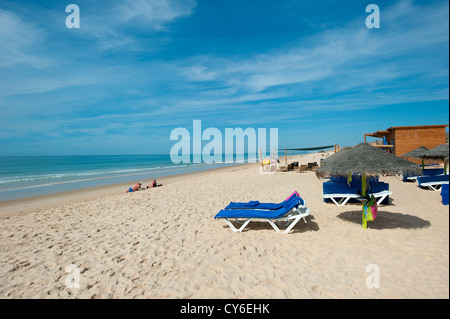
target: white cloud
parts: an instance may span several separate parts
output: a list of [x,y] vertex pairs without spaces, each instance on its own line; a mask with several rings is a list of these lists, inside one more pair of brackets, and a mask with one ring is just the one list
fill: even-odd
[[40,68],[48,66],[51,63],[46,59],[30,52],[34,52],[33,48],[43,37],[42,31],[37,26],[22,20],[19,16],[9,11],[0,9],[0,42],[1,46],[0,53],[0,67],[11,67],[23,65]]
[[156,30],[164,29],[165,25],[181,17],[187,16],[191,14],[193,9],[196,5],[195,0],[124,0],[117,8],[117,16],[118,20],[123,22],[136,21],[144,22],[149,27]]
[[[140,51],[144,47],[147,52],[151,49],[155,50],[162,45],[167,44],[171,40],[161,38],[144,40],[134,35],[129,29],[133,29],[141,31],[144,30],[151,33],[155,32],[168,31],[168,25],[180,18],[186,17],[192,14],[196,4],[195,0],[121,0],[123,1],[109,3],[102,6],[103,15],[99,17],[98,12],[82,12],[83,17],[82,24],[79,30],[84,37],[94,40],[101,51],[119,50],[134,51]],[[151,45],[144,45],[151,40]]]
[[185,75],[192,80],[197,81],[204,81],[213,80],[216,76],[216,72],[207,71],[205,66],[193,66],[185,69],[184,72]]
[[[296,45],[274,49],[268,52],[243,58],[220,58],[204,56],[179,63],[183,74],[188,75],[189,80],[207,81],[214,80],[211,86],[205,86],[204,94],[196,96],[196,102],[200,103],[199,99],[205,99],[219,107],[225,101],[259,102],[267,99],[267,93],[271,94],[273,99],[279,98],[283,99],[290,98],[310,104],[316,103],[322,107],[333,109],[336,104],[349,108],[366,108],[368,103],[373,106],[394,103],[415,102],[448,98],[448,48],[448,3],[424,7],[416,6],[410,1],[401,1],[391,6],[381,8],[381,29],[375,30],[366,28],[364,19],[358,18],[339,28],[324,31],[302,39]],[[272,104],[282,105],[281,101],[276,101]],[[385,90],[390,90],[389,94],[380,93]],[[329,106],[325,101],[330,101]]]

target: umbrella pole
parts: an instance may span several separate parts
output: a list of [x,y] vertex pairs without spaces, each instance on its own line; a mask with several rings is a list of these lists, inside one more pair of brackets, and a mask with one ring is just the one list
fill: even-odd
[[[363,172],[362,177],[362,196],[365,197],[366,195],[366,176]],[[362,225],[363,229],[367,229],[367,221],[364,212],[364,201],[362,204]]]

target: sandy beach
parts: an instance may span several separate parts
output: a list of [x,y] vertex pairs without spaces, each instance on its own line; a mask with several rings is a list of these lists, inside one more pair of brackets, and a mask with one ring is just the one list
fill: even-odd
[[[392,193],[390,205],[380,206],[377,219],[364,230],[361,226],[361,205],[350,204],[340,207],[322,200],[322,182],[313,172],[281,172],[271,175],[259,173],[257,164],[242,165],[159,180],[164,186],[133,193],[124,193],[129,184],[74,192],[0,204],[0,298],[7,298],[449,298],[449,209],[441,203],[440,192],[420,189],[413,183],[404,183],[397,177],[380,177],[380,181],[389,182]],[[311,212],[306,224],[301,220],[289,234],[276,233],[267,222],[251,222],[242,233],[234,233],[223,221],[214,219],[215,214],[231,201],[280,202],[295,190],[299,191]],[[379,288],[368,287],[365,282],[374,266],[379,270]],[[305,163],[320,160],[320,154],[311,154],[289,159]],[[79,272],[79,288],[70,286],[74,268]]]

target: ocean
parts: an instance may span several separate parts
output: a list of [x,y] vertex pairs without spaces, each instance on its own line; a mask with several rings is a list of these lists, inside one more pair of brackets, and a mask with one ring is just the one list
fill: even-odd
[[137,181],[142,181],[145,187],[153,178],[157,179],[162,177],[187,173],[202,170],[233,165],[233,163],[193,164],[173,164],[169,155],[88,155],[84,156],[0,156],[0,201],[16,199],[100,186],[129,182],[131,187]]
[[[225,155],[222,156],[223,163],[186,163],[174,164],[171,160],[169,154],[160,154],[158,155],[90,155],[68,156],[0,156],[0,201],[10,200],[88,188],[129,182],[131,187],[137,181],[143,181],[144,186],[148,185],[154,179],[169,176],[184,174],[197,171],[235,165],[237,158],[244,158],[244,162],[248,162],[252,159],[247,153],[240,157],[233,155],[234,163],[225,163]],[[310,153],[301,151],[291,151],[287,155],[296,155]],[[280,160],[284,162],[284,152],[280,156]]]

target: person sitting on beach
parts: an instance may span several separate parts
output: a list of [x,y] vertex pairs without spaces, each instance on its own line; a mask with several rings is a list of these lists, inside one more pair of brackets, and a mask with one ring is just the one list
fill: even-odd
[[142,181],[138,182],[136,182],[136,184],[132,187],[131,187],[126,191],[129,192],[134,192],[140,190],[141,184],[142,186]]
[[153,179],[153,180],[152,184],[148,185],[147,188],[148,190],[148,188],[152,188],[160,186],[162,186],[162,184],[157,184],[156,179]]

